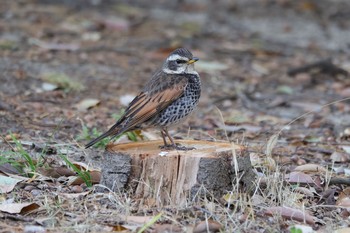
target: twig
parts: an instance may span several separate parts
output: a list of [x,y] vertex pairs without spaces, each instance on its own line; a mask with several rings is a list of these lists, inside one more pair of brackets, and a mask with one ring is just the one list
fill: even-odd
[[304,73],[316,68],[321,70],[319,71],[321,72],[333,74],[342,74],[346,76],[350,74],[345,70],[334,65],[331,58],[327,58],[327,59],[322,60],[312,63],[301,66],[296,68],[292,68],[287,71],[287,74],[290,76],[294,76],[300,73]]
[[334,177],[330,179],[329,185],[336,185],[343,184],[349,186],[350,186],[350,178],[342,178],[338,177]]
[[34,222],[34,219],[33,218],[29,218],[24,216],[19,215],[3,214],[5,215],[1,216],[1,218],[6,219],[10,219],[18,221],[29,222]]

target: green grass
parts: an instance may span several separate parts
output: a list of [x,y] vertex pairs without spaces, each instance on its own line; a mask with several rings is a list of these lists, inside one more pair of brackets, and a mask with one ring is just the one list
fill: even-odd
[[24,171],[28,170],[24,168],[29,168],[28,172],[25,172],[28,177],[32,177],[37,173],[37,169],[43,165],[44,161],[43,152],[40,156],[38,161],[34,160],[30,154],[25,150],[20,142],[12,133],[10,135],[13,142],[15,143],[16,147],[16,152],[8,152],[13,155],[18,155],[24,159],[24,164],[19,163],[15,161],[12,161],[11,165],[15,165],[14,167],[20,171]]
[[67,157],[63,155],[60,155],[60,156],[70,168],[72,168],[84,182],[87,186],[88,187],[92,187],[92,182],[90,173],[87,171],[83,171],[81,170],[70,161],[69,161]]
[[[102,134],[102,132],[98,131],[97,128],[93,127],[95,128],[90,129],[84,125],[82,125],[82,131],[80,135],[78,135],[77,140],[78,141],[87,140],[85,141],[90,141]],[[109,141],[109,139],[107,138],[105,138],[96,143],[93,147],[96,148],[105,148]]]
[[138,233],[142,233],[144,232],[153,225],[154,225],[155,222],[159,220],[162,216],[164,214],[160,213],[155,216],[148,222],[142,226],[143,227],[136,232]]
[[[102,134],[103,132],[98,130],[95,127],[91,129],[89,129],[86,125],[82,124],[82,130],[80,134],[77,138],[76,140],[79,141],[90,141],[96,138]],[[127,132],[117,137],[116,137],[112,139],[117,139],[121,137],[121,136],[125,134],[130,140],[135,142],[139,140],[139,139],[143,139],[143,137],[140,130],[137,130],[133,131]],[[110,142],[111,138],[112,137],[110,137],[103,139],[96,143],[93,147],[96,148],[105,148],[108,143]],[[123,111],[120,112],[122,113],[116,114],[112,114],[112,117],[117,121],[119,120],[123,113]]]
[[301,229],[297,228],[294,226],[290,228],[290,233],[303,233],[303,231]]

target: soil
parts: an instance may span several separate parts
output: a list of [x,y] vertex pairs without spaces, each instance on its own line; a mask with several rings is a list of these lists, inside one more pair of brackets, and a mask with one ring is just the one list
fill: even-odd
[[[332,1],[193,1],[111,1],[90,0],[60,1],[45,0],[9,1],[0,3],[0,134],[10,142],[0,141],[0,152],[4,154],[14,145],[8,137],[13,132],[29,151],[31,144],[46,144],[67,152],[67,158],[99,167],[100,148],[86,150],[82,147],[89,140],[79,138],[85,126],[91,129],[95,127],[100,132],[107,130],[115,121],[113,114],[119,114],[125,107],[125,97],[135,96],[172,50],[178,47],[187,47],[201,60],[195,65],[202,79],[202,96],[197,111],[183,124],[173,129],[171,134],[179,139],[224,140],[246,145],[252,153],[265,157],[270,137],[281,132],[271,155],[281,166],[282,172],[289,173],[300,164],[318,164],[323,166],[348,168],[350,128],[350,101],[346,99],[350,97],[349,15],[350,3],[344,0]],[[19,221],[23,227],[26,220],[14,220],[0,215],[10,227]],[[56,83],[49,77],[68,77],[68,84]],[[99,103],[84,107],[80,102],[86,99],[96,99]],[[149,130],[144,135],[159,140],[160,134],[155,130]],[[319,218],[324,222],[314,229],[326,229],[327,217],[320,214]],[[66,217],[60,216],[55,220],[65,219],[59,226],[71,226]],[[346,185],[337,185],[334,189],[338,195],[345,189]],[[343,159],[335,160],[330,157],[336,152],[343,154]],[[274,222],[282,232],[287,229],[281,222]],[[341,219],[341,223],[335,226],[348,226],[347,218]],[[264,232],[258,224],[251,227],[258,232]],[[57,225],[49,223],[53,232]],[[30,217],[45,216],[44,212]],[[49,154],[54,161],[60,159]],[[72,208],[72,214],[80,210]],[[137,208],[133,213],[139,213],[141,209]]]

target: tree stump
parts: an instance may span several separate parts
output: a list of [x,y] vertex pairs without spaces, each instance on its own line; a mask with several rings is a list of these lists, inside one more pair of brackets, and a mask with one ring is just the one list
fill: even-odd
[[[176,140],[176,142],[187,147],[194,147],[194,150],[184,151],[171,150],[171,151],[162,150],[158,147],[164,143],[160,140],[154,141],[137,142],[108,145],[104,154],[101,167],[102,173],[101,180],[101,184],[107,187],[113,191],[130,191],[137,197],[149,204],[156,204],[157,206],[172,205],[182,206],[188,198],[192,199],[206,192],[213,194],[218,197],[228,191],[232,190],[232,185],[237,175],[247,188],[251,190],[255,175],[252,170],[250,159],[244,152],[244,148],[230,143],[189,140]],[[235,172],[235,161],[237,161],[238,168]]]

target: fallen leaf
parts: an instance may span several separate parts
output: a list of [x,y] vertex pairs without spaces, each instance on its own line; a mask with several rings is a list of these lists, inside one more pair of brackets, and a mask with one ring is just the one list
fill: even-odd
[[293,89],[289,86],[285,85],[282,85],[278,86],[276,91],[277,93],[286,94],[290,95],[293,94]]
[[252,62],[251,67],[252,65],[252,69],[260,74],[264,74],[265,75],[269,74],[269,68],[267,67],[263,64],[256,62]]
[[345,152],[350,154],[350,146],[344,146],[346,145],[342,146],[342,148]]
[[349,208],[350,206],[350,197],[342,197],[344,198],[339,198],[336,203],[337,207],[338,206]]
[[80,170],[85,171],[90,170],[89,166],[85,163],[81,162],[77,162],[75,161],[71,163],[78,168]]
[[334,162],[348,162],[349,160],[349,154],[335,151],[335,152],[332,153],[330,157],[330,159]]
[[31,232],[35,233],[33,232],[38,233],[45,233],[46,231],[46,229],[45,228],[41,226],[31,225],[27,225],[24,227],[24,231],[22,232],[29,233],[33,233]]
[[219,223],[215,221],[211,220],[206,220],[208,221],[203,221],[199,222],[195,227],[194,226],[193,233],[199,233],[216,232],[220,232],[222,229],[222,225]]
[[97,32],[87,32],[82,34],[82,39],[86,41],[99,41],[101,38],[101,34]]
[[40,41],[42,40],[34,39],[33,38],[29,40],[29,43],[37,46],[43,49],[50,50],[60,50],[75,51],[79,49],[80,47],[80,45],[79,44],[75,44],[71,43],[72,44],[57,43],[51,42],[53,43],[48,42]]
[[349,208],[350,206],[350,187],[345,188],[341,193],[340,193],[338,198],[335,205],[344,207]]
[[36,209],[40,207],[38,204],[34,203],[12,203],[6,204],[8,203],[4,203],[0,204],[0,211],[12,214],[16,214],[21,213],[19,214],[24,214],[31,211]]
[[286,175],[287,180],[289,183],[293,183],[310,184],[314,184],[314,181],[311,176],[302,172],[291,172],[291,173]]
[[297,166],[294,170],[294,171],[307,172],[316,173],[314,172],[318,173],[320,172],[323,173],[327,173],[327,169],[321,166],[322,165],[314,164],[305,164],[303,165]]
[[14,137],[16,139],[20,139],[21,137],[21,135],[17,133],[11,133],[13,134],[9,134],[5,136],[5,140],[8,141],[12,141],[12,137]]
[[120,31],[124,31],[128,30],[130,26],[129,21],[126,20],[126,19],[118,17],[111,17],[107,18],[104,18],[98,22],[106,28],[112,30]]
[[346,227],[348,228],[343,228],[335,230],[334,233],[349,233],[350,232],[350,228]]
[[151,227],[154,229],[153,233],[162,233],[167,232],[176,233],[180,233],[184,232],[182,228],[179,226],[171,224],[155,224]]
[[[100,183],[101,177],[101,172],[97,170],[93,170],[89,171],[89,172],[91,179],[92,184],[96,184]],[[68,185],[79,185],[84,183],[84,181],[81,177],[77,176],[79,177],[76,177],[69,182],[68,181]]]
[[314,136],[308,135],[309,136],[305,136],[303,139],[304,142],[313,143],[317,143],[322,141],[323,139],[323,138],[318,136]]
[[42,82],[42,90],[47,91],[52,91],[58,89],[58,86],[56,84],[48,83],[44,82],[43,84]]
[[38,168],[39,173],[45,176],[54,178],[58,178],[62,176],[66,176],[66,177],[70,176],[74,176],[77,174],[70,169],[65,167],[48,168],[42,167],[43,168]]
[[5,175],[12,174],[22,174],[20,173],[24,171],[22,171],[22,167],[18,166],[17,167],[17,168],[12,164],[8,162],[4,162],[4,163],[0,165],[0,173],[7,174]]
[[350,176],[350,169],[346,168],[344,168],[344,173],[346,176]]
[[82,100],[78,103],[74,105],[79,111],[85,111],[99,104],[101,102],[97,99],[88,98],[83,100]]
[[144,224],[152,220],[154,216],[124,216],[125,222],[137,224]]
[[216,71],[220,71],[225,70],[229,68],[229,66],[223,63],[217,62],[216,61],[212,62],[199,60],[200,61],[196,62],[196,69],[199,71],[211,73],[215,73]]
[[17,179],[1,175],[0,176],[0,193],[6,193],[11,192],[18,182],[22,181],[21,179]]
[[305,222],[309,224],[314,225],[315,224],[314,217],[308,213],[304,211],[288,207],[269,207],[265,210],[265,214],[272,216],[275,215],[279,215],[283,218],[285,219],[294,220],[300,222]]

